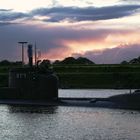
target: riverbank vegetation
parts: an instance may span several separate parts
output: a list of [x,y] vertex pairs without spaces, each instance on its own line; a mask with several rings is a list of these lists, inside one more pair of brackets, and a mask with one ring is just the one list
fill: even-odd
[[[54,70],[54,72],[58,75],[59,79],[59,87],[62,88],[80,88],[101,89],[121,89],[130,88],[128,89],[135,88],[139,88],[140,86],[140,65],[137,60],[135,64],[134,61],[130,61],[134,63],[130,63],[126,62],[128,63],[114,64],[97,64],[93,63],[89,60],[84,58],[80,59],[81,60],[71,58],[67,58],[60,62],[56,61],[52,64],[51,64],[49,60],[45,60],[40,63],[40,66],[46,66]],[[18,65],[13,63],[12,65],[0,65],[0,86],[8,86],[8,72],[11,67],[14,67],[21,66],[21,63],[18,62]],[[84,61],[80,62],[83,59]],[[72,59],[72,64],[71,62]]]

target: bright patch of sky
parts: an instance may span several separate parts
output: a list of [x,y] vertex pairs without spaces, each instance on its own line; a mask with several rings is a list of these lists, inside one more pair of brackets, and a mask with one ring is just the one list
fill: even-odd
[[45,8],[50,7],[65,6],[63,7],[68,6],[84,7],[91,6],[100,7],[114,5],[114,4],[118,4],[118,0],[23,0],[25,1],[21,0],[0,0],[0,9],[13,9],[15,11],[20,11],[24,12],[28,11],[38,8],[46,7]]

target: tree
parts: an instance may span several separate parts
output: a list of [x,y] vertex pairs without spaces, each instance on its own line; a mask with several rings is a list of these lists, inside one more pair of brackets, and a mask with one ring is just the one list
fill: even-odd
[[50,60],[46,59],[44,60],[40,63],[40,67],[44,67],[49,68],[49,67],[51,64]]
[[0,65],[3,66],[7,66],[11,64],[12,63],[7,60],[4,60],[0,62]]
[[61,61],[57,60],[56,60],[52,63],[55,65],[57,65],[61,63]]
[[95,63],[88,59],[84,57],[80,57],[78,58],[77,59],[77,64],[95,64]]
[[73,57],[68,57],[63,60],[61,61],[57,60],[52,64],[85,64],[83,65],[87,64],[85,65],[90,64],[95,64],[95,63],[88,59],[84,57],[80,57],[76,59]]
[[139,64],[140,63],[138,59],[136,58],[133,59],[128,62],[131,64]]
[[130,64],[126,61],[122,61],[121,64]]
[[76,59],[72,57],[68,57],[66,58],[60,62],[62,63],[60,64],[76,64]]

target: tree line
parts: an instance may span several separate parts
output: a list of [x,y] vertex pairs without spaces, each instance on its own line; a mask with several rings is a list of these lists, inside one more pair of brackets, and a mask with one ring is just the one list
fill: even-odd
[[0,66],[10,66],[15,65],[13,66],[18,66],[22,65],[22,62],[20,61],[12,62],[7,60],[4,60],[0,61]]
[[[67,57],[62,60],[56,60],[53,62],[52,63],[49,59],[45,59],[43,60],[38,62],[38,65],[53,65],[51,64],[56,65],[70,64],[71,65],[76,64],[87,65],[91,64],[95,64],[94,62],[85,57],[80,57],[76,58],[72,57]],[[0,66],[21,66],[22,64],[22,62],[20,61],[12,62],[7,60],[3,60],[1,61],[0,62]],[[139,57],[131,59],[130,61],[123,61],[119,64],[140,64],[140,55]]]
[[[88,59],[84,57],[80,57],[76,59],[77,58],[72,57],[68,57],[64,59],[60,61],[61,60],[56,60],[53,62],[49,61],[51,60],[45,59],[43,60],[38,62],[38,65],[51,65],[51,64],[55,65],[70,64],[82,64],[86,65],[91,64],[95,64],[95,63]],[[20,61],[12,62],[7,60],[3,60],[1,61],[0,62],[0,66],[12,66],[13,65],[18,66],[22,65],[22,62]]]
[[121,64],[140,64],[140,55],[139,57],[131,59],[130,61],[122,61]]

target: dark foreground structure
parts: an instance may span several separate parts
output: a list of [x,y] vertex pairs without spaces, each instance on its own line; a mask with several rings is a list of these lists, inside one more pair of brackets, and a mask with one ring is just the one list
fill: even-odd
[[[36,60],[35,62],[35,66],[33,66],[33,51],[32,46],[30,43],[28,46],[28,52],[27,50],[28,56],[29,64],[28,66],[24,66],[24,48],[22,44],[22,47],[22,67],[18,68],[14,68],[9,71],[9,87],[6,87],[0,88],[0,99],[14,99],[21,100],[19,99],[26,100],[57,100],[58,96],[58,79],[54,72],[49,70],[47,66],[40,67],[36,64]],[[28,42],[19,42],[19,43],[23,44]]]
[[6,87],[0,88],[0,104],[19,105],[29,105],[58,106],[77,106],[92,107],[113,108],[131,109],[135,109],[140,110],[140,91],[138,90],[133,93],[127,93],[119,95],[112,96],[107,98],[70,98],[58,97],[58,79],[56,75],[53,72],[47,71],[37,67],[25,67],[23,68],[15,68],[10,70],[9,75],[9,87]]
[[76,106],[83,106],[102,107],[120,108],[135,109],[140,109],[140,92],[139,90],[134,92],[135,93],[128,94],[124,94],[108,97],[110,98],[59,98],[58,95],[58,79],[56,75],[51,71],[45,67],[43,67],[33,66],[32,57],[32,47],[30,44],[28,50],[30,52],[28,53],[29,59],[29,65],[30,66],[11,69],[9,72],[9,87],[4,87],[0,88],[0,103],[3,104],[15,104],[22,105],[20,104],[29,105],[44,105],[46,106],[51,105],[55,105]]
[[119,95],[112,96],[108,98],[63,98],[58,97],[58,78],[53,72],[37,67],[24,67],[22,68],[15,68],[10,70],[9,73],[9,87],[6,87],[0,88],[0,103],[3,104],[26,105],[30,105],[57,106],[77,106],[98,107],[117,108],[130,109],[140,109],[140,91],[138,90],[133,93],[127,93]]
[[46,71],[36,67],[26,67],[22,68],[15,68],[10,70],[9,75],[9,87],[6,87],[0,88],[0,98],[5,99],[21,99],[40,100],[57,100],[58,96],[58,79],[56,75],[52,72]]

